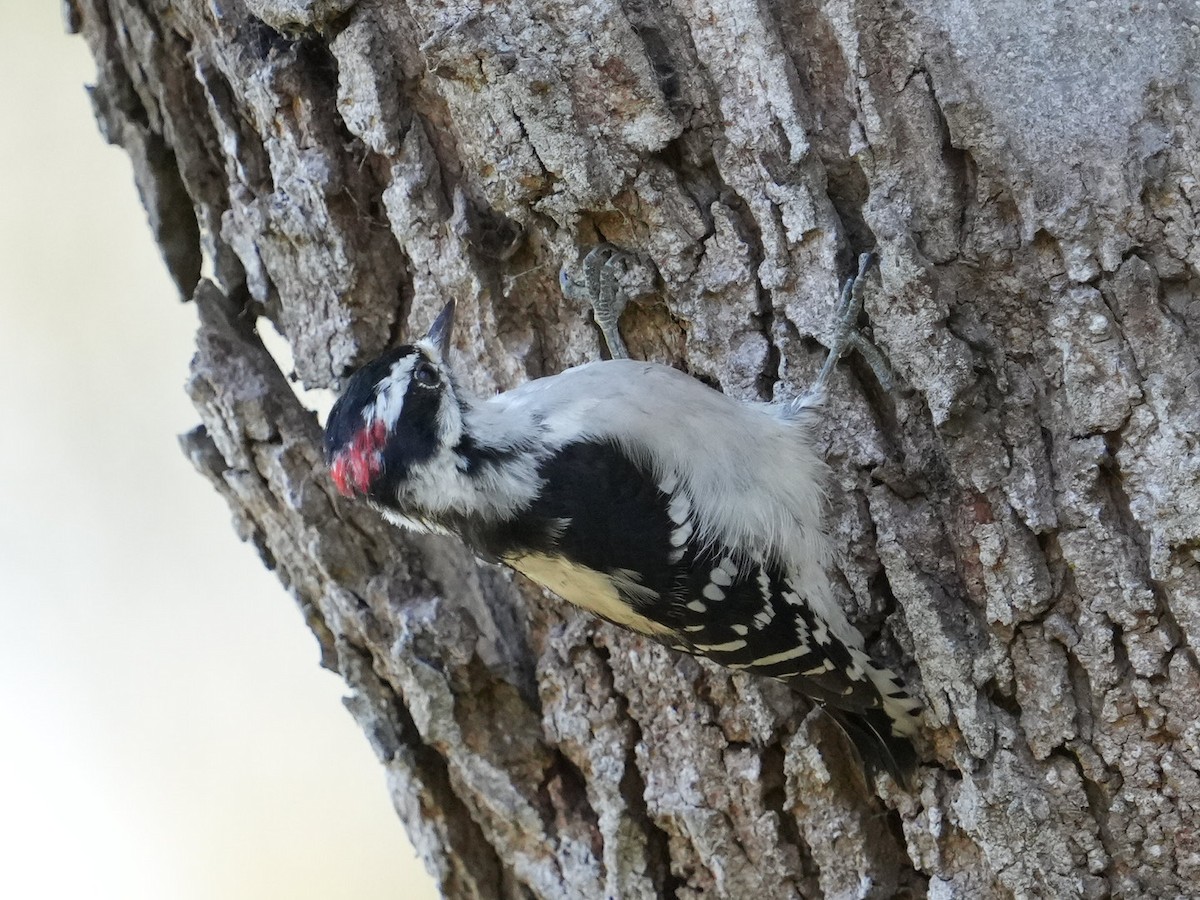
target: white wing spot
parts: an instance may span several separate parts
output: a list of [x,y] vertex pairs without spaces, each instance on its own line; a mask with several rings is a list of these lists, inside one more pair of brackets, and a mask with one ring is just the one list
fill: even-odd
[[807,645],[801,644],[789,650],[770,655],[756,659],[752,664],[756,666],[768,666],[783,662],[800,657],[807,654],[810,651]]
[[831,640],[827,624],[822,618],[816,616],[816,626],[813,631],[813,637],[819,644],[826,645],[832,642]]
[[742,624],[736,624],[731,626],[732,630],[737,634],[741,636],[746,636],[749,630],[747,626]]
[[813,668],[799,673],[808,676],[814,676],[823,674],[833,669],[833,665],[831,661],[826,659],[819,665]]
[[703,589],[702,594],[705,598],[711,601],[720,601],[725,598],[725,594],[721,587],[715,584],[710,583]]
[[730,556],[726,556],[721,562],[719,567],[731,580],[737,576],[738,572],[738,566]]
[[680,493],[673,497],[668,507],[668,514],[673,522],[680,526],[686,522],[690,514],[690,502],[685,494]]
[[746,640],[738,639],[720,644],[712,644],[708,645],[700,644],[695,645],[696,649],[706,653],[711,652],[731,652],[745,648],[747,644]]
[[696,600],[689,602],[686,606],[686,608],[697,613],[703,613],[707,612],[707,606],[701,601]]
[[670,564],[676,564],[681,561],[686,552],[686,547],[680,547],[671,551],[668,556],[668,560]]
[[687,543],[693,532],[693,528],[691,522],[685,522],[671,534],[670,540],[672,547],[681,547]]
[[771,623],[775,615],[774,607],[768,604],[754,617],[753,622],[756,628],[761,630]]
[[732,583],[732,576],[724,569],[719,567],[712,570],[709,577],[711,582],[716,585],[723,587],[729,587]]
[[690,625],[684,626],[684,631],[689,632],[697,632],[702,631],[708,626],[701,624],[697,625]]
[[661,492],[668,495],[672,494],[678,485],[678,479],[675,473],[669,473],[659,482],[658,487]]

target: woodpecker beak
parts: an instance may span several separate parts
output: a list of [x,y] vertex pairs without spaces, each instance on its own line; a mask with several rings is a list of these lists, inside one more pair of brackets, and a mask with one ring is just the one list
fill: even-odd
[[447,359],[449,354],[455,309],[455,300],[451,299],[445,306],[432,325],[425,338],[436,346],[443,360]]

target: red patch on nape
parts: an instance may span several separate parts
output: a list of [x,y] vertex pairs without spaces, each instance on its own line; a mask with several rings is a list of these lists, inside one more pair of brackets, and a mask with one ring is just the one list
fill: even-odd
[[334,459],[330,467],[330,474],[338,490],[343,496],[352,497],[357,493],[367,494],[373,480],[383,469],[382,451],[387,440],[387,429],[382,421],[377,420],[356,432],[349,446]]

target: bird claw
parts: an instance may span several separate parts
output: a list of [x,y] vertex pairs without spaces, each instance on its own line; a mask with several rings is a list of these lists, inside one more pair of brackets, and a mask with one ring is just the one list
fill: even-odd
[[823,390],[838,360],[849,349],[857,350],[872,370],[884,390],[891,391],[895,386],[895,379],[881,352],[858,328],[857,323],[863,304],[862,291],[866,274],[875,261],[874,253],[865,253],[859,256],[858,271],[843,284],[834,318],[834,330],[829,346],[829,352],[814,385],[814,392]]
[[629,301],[630,294],[625,282],[633,263],[637,262],[637,257],[605,241],[595,247],[585,256],[582,264],[583,282],[575,281],[564,267],[560,273],[560,286],[565,297],[586,300],[591,304],[596,322],[599,327],[612,358],[630,358],[618,328],[618,321]]
[[[608,242],[603,242],[590,250],[582,261],[582,282],[573,277],[565,266],[560,272],[560,287],[565,297],[589,302],[611,357],[615,359],[631,358],[618,329],[618,322],[630,299],[629,281],[631,273],[640,261],[638,257]],[[874,253],[865,253],[859,256],[857,272],[843,283],[834,317],[834,327],[828,354],[814,386],[814,393],[823,390],[838,360],[850,349],[856,350],[871,369],[885,391],[895,389],[895,379],[881,352],[858,328],[857,321],[862,310],[865,276],[875,261]]]

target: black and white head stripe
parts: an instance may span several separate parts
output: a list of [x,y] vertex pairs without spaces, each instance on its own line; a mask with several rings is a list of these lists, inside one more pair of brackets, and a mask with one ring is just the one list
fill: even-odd
[[441,447],[457,443],[461,437],[462,417],[451,388],[447,363],[454,309],[453,301],[444,308],[427,335],[412,345],[398,346],[356,372],[331,412],[325,429],[325,453],[335,485],[346,497],[358,493],[379,497],[390,493],[412,467],[431,459]]
[[[411,345],[394,349],[354,374],[342,396],[331,411],[325,430],[325,453],[335,485],[343,495],[371,494],[381,480],[416,461],[426,458],[433,452],[436,436],[428,425],[433,419],[429,406],[438,402],[428,389],[422,389],[413,378],[414,368],[423,362],[421,352]],[[403,435],[403,441],[391,440],[398,434]]]

